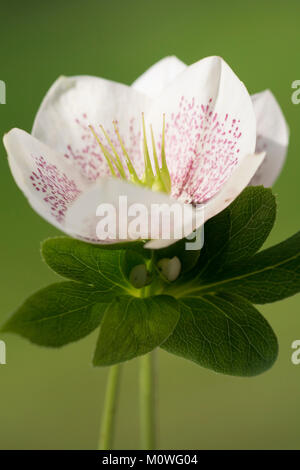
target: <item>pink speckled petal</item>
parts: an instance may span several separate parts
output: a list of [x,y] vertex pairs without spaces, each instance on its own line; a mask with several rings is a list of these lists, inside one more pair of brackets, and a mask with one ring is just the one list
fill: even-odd
[[259,154],[247,155],[235,169],[230,177],[219,192],[209,201],[204,206],[204,217],[205,221],[213,217],[230,205],[248,184],[251,179],[264,160],[266,154],[263,152]]
[[189,67],[175,78],[154,103],[147,117],[148,123],[154,125],[155,135],[161,134],[161,115],[166,112],[166,154],[168,167],[170,171],[172,183],[172,196],[186,202],[202,203],[208,200],[217,193],[228,179],[237,165],[242,161],[245,156],[254,152],[256,136],[256,125],[253,107],[250,96],[243,84],[224,61],[218,57],[209,57],[198,62]]
[[[4,136],[4,145],[7,151],[9,165],[14,178],[17,184],[28,200],[29,203],[35,211],[53,225],[65,232],[71,234],[66,226],[65,221],[66,214],[69,208],[76,199],[86,188],[83,180],[77,173],[68,160],[63,159],[61,155],[39,141],[24,131],[19,129],[12,129],[9,133]],[[76,232],[80,232],[80,227],[76,227]]]
[[81,174],[85,176],[89,181],[94,181],[98,178],[110,174],[106,161],[88,125],[93,125],[104,144],[105,140],[99,128],[100,123],[107,130],[118,151],[122,152],[111,123],[116,119],[123,140],[139,174],[143,172],[143,157],[140,150],[141,112],[147,112],[148,98],[130,87],[100,78],[85,76],[77,77],[61,77],[52,86],[45,97],[36,116],[32,132],[35,137],[59,152],[67,159],[71,161]]
[[156,98],[171,81],[180,73],[188,67],[175,56],[170,56],[162,59],[153,65],[145,72],[133,82],[132,87],[141,92],[152,98]]
[[268,89],[263,92],[253,95],[252,98],[257,121],[257,135],[256,152],[266,151],[266,157],[263,163],[254,176],[250,183],[252,185],[263,185],[266,187],[272,186],[280,173],[286,157],[289,138],[289,130],[285,118],[275,97]]

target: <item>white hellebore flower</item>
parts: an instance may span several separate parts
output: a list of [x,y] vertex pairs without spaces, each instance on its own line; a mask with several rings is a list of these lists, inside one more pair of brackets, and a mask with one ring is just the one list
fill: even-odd
[[[95,228],[98,220],[96,209],[99,204],[108,203],[119,208],[119,196],[127,196],[127,204],[142,203],[148,208],[153,204],[172,203],[176,200],[182,204],[201,205],[206,220],[220,212],[231,203],[248,184],[271,186],[279,173],[285,158],[288,141],[288,129],[283,115],[271,92],[266,91],[250,97],[244,85],[220,57],[208,57],[188,67],[175,57],[167,57],[150,68],[130,86],[90,76],[61,77],[55,82],[46,95],[37,114],[31,135],[20,129],[13,129],[3,137],[12,174],[31,205],[40,215],[67,234],[87,241],[102,243],[96,236]],[[171,244],[175,240],[152,240],[146,245],[156,249]],[[117,235],[112,242],[120,241]]]

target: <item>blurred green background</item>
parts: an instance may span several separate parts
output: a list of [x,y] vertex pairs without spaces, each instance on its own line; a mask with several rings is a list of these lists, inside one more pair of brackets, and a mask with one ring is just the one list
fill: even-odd
[[[275,188],[278,198],[278,218],[268,244],[279,242],[299,229],[300,173],[300,107],[291,103],[291,82],[300,78],[300,63],[299,0],[204,1],[190,0],[53,0],[45,2],[1,0],[1,57],[0,78],[7,83],[7,105],[0,105],[0,135],[15,126],[30,131],[36,110],[47,89],[59,75],[87,74],[100,76],[129,84],[148,67],[164,56],[174,54],[189,64],[205,56],[217,54],[224,57],[252,93],[270,88],[279,100],[291,128],[291,140],[288,160]],[[268,449],[300,449],[300,367],[291,364],[291,342],[300,338],[300,295],[278,303],[260,308],[277,333],[280,344],[280,356],[274,367],[264,375],[249,379],[220,376],[162,351],[159,355],[159,387],[160,447],[167,449]],[[89,449],[96,448],[107,370],[91,368],[90,361],[96,337],[95,333],[80,342],[56,351],[40,348],[12,335],[0,335],[7,344],[7,365],[0,365],[0,449]],[[40,240],[59,233],[34,213],[15,184],[9,172],[4,149],[1,143],[0,156],[1,219],[0,322],[30,293],[56,279],[39,257]],[[127,363],[124,369],[116,448],[138,448],[138,360]]]

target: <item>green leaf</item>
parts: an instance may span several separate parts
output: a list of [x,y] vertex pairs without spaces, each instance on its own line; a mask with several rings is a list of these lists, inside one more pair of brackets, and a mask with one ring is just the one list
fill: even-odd
[[106,307],[106,304],[99,302],[102,296],[98,291],[91,287],[75,282],[63,282],[53,284],[37,292],[28,298],[24,303],[12,316],[2,328],[2,331],[7,331],[16,333],[27,338],[36,344],[45,346],[58,347],[80,339],[84,337],[94,330],[99,325]]
[[277,356],[278,350],[277,340],[269,324],[251,304],[241,297],[227,293],[221,293],[217,295],[204,295],[198,298],[188,297],[181,300],[181,314],[176,328],[173,333],[161,347],[169,352],[193,361],[202,366],[221,373],[238,376],[252,376],[263,372],[272,366]]
[[209,278],[211,274],[215,275],[218,270],[233,263],[240,262],[254,255],[263,244],[272,229],[276,216],[276,202],[271,190],[263,187],[247,187],[242,193],[229,207],[206,223],[204,229],[204,244],[198,265],[198,275],[202,277]]
[[252,302],[258,304],[262,304],[277,301],[293,295],[300,291],[300,231],[293,236],[281,243],[259,253],[242,265],[236,264],[223,271],[215,282],[201,286],[201,290],[224,290],[236,293],[243,296]]
[[103,319],[101,323],[100,332],[95,353],[93,362],[95,366],[105,366],[122,362],[147,353],[155,348],[168,338],[174,329],[179,319],[180,309],[176,300],[168,296],[161,295],[147,298],[135,298],[126,296],[118,298],[112,303],[108,305]]
[[133,292],[133,288],[128,279],[128,271],[134,266],[134,259],[138,265],[145,260],[138,251],[128,250],[133,255],[129,257],[126,250],[112,250],[104,249],[98,245],[93,245],[66,237],[59,237],[46,240],[42,246],[42,254],[47,264],[57,273],[66,278],[86,283],[95,286],[102,291],[105,300],[112,299],[118,293],[129,293]]
[[140,254],[144,257],[146,258],[150,258],[151,256],[151,250],[147,249],[144,248],[144,247],[146,240],[142,240],[138,239],[139,240],[131,241],[127,241],[115,243],[110,243],[98,245],[101,249],[102,250],[108,251],[121,250],[131,250],[135,251]]

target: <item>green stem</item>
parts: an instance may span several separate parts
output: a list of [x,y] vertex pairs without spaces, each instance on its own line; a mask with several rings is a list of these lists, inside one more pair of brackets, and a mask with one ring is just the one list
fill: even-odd
[[141,445],[143,450],[151,450],[155,449],[156,443],[156,425],[155,402],[155,351],[141,357],[140,362],[140,416],[141,438]]
[[113,445],[114,434],[115,424],[115,418],[116,412],[120,377],[121,367],[118,363],[110,368],[106,392],[105,398],[104,411],[103,415],[100,435],[99,448],[101,450],[111,450]]

